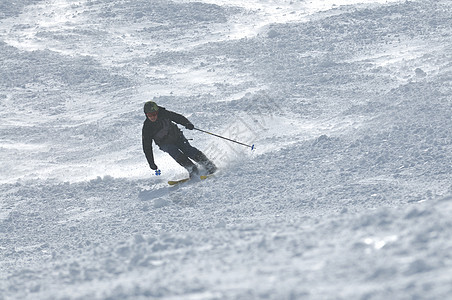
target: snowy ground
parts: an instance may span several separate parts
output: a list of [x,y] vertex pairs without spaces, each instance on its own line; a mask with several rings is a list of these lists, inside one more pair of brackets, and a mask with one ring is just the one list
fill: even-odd
[[[448,0],[391,1],[347,0],[290,1],[286,0],[202,0],[198,1],[128,0],[25,0],[0,2],[0,299],[446,299],[452,295],[452,3]],[[187,136],[222,168],[218,175],[208,180],[168,188],[167,180],[186,177],[183,169],[155,148],[156,161],[163,174],[156,177],[149,169],[141,149],[142,104],[153,99],[168,109],[184,114],[198,127],[257,146],[255,152],[208,135],[184,130]]]

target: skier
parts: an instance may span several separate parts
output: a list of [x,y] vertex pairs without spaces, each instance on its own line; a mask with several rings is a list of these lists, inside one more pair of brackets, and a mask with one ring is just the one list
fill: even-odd
[[213,174],[217,169],[214,163],[207,158],[204,153],[189,144],[182,132],[175,123],[179,124],[190,130],[194,130],[194,125],[185,117],[177,113],[165,109],[159,106],[153,101],[149,101],[144,104],[144,111],[146,118],[143,125],[142,134],[142,140],[143,150],[150,167],[153,170],[157,170],[158,168],[154,161],[152,146],[152,140],[156,143],[162,151],[166,152],[177,162],[188,171],[191,178],[199,174],[199,170],[193,161],[198,163],[205,168],[208,174]]

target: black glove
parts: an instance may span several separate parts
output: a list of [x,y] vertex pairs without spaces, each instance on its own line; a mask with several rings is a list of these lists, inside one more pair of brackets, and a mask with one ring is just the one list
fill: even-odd
[[194,125],[192,123],[188,123],[185,127],[187,128],[185,129],[193,130],[194,129]]
[[155,163],[151,163],[150,166],[151,169],[153,170],[157,170],[158,168],[156,164]]

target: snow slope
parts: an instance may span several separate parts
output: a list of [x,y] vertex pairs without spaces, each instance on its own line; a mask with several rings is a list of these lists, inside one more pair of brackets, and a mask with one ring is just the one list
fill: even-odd
[[[452,4],[448,0],[390,1],[343,0],[301,1],[270,0],[262,1],[65,0],[0,2],[0,299],[446,299],[452,295],[452,121],[452,36]],[[157,148],[154,155],[163,175],[156,177],[148,167],[141,149],[142,104],[152,98],[164,107],[185,114],[196,126],[256,146],[255,151],[194,131],[184,130],[186,136],[220,166],[219,174],[208,180],[169,187],[165,181],[186,176],[185,171]]]

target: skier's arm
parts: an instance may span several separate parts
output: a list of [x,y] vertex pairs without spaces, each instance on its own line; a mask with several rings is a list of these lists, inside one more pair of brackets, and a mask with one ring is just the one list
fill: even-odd
[[169,119],[176,123],[177,123],[184,126],[188,129],[192,130],[194,127],[192,123],[185,117],[182,115],[171,111],[167,111]]
[[155,165],[153,153],[152,144],[152,138],[149,138],[145,131],[145,129],[143,126],[142,135],[142,142],[143,150],[145,154],[147,161],[149,164],[150,168],[154,170],[157,169],[157,166]]

